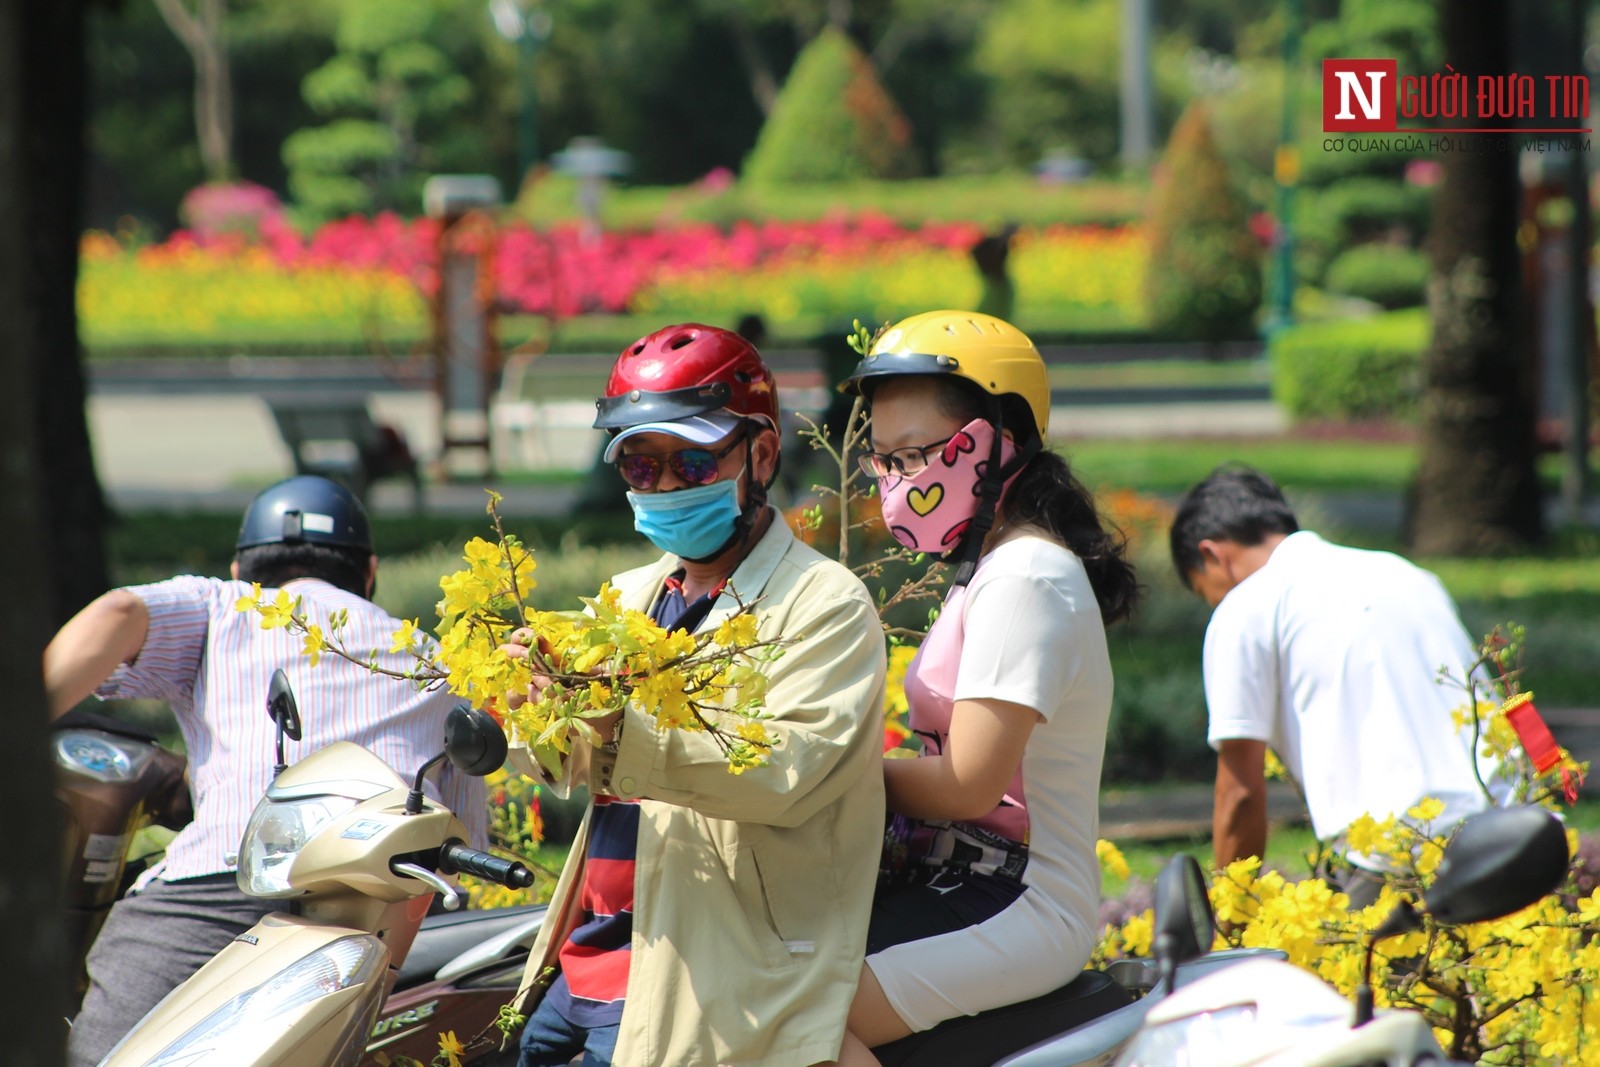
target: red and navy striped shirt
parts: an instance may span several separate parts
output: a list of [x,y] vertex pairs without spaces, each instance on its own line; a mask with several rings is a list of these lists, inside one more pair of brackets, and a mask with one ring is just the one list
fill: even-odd
[[[547,994],[549,1001],[572,1024],[587,1028],[619,1024],[622,1015],[631,953],[639,809],[638,802],[596,795],[590,821],[588,846],[580,898],[583,915],[559,953],[561,972]],[[686,602],[680,576],[669,577],[650,614],[661,627],[694,630],[706,618],[723,582],[691,605]]]

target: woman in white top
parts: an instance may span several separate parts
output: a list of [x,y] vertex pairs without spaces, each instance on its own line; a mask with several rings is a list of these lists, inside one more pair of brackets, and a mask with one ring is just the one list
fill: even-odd
[[883,762],[891,820],[862,977],[852,1008],[841,1064],[876,1064],[871,1049],[953,1018],[1039,997],[1070,982],[1086,965],[1096,936],[1099,884],[1096,852],[1099,782],[1113,690],[1104,626],[1128,614],[1138,593],[1122,538],[1102,524],[1091,495],[1056,454],[1042,447],[1050,403],[1046,370],[1030,339],[1001,319],[964,312],[931,312],[905,320],[880,336],[849,382],[870,401],[872,450],[861,464],[877,481],[885,521],[899,542],[958,565],[943,608],[906,675],[911,725],[923,743],[920,758]]

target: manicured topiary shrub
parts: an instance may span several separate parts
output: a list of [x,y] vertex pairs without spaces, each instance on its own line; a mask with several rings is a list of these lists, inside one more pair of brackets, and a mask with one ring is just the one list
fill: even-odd
[[743,179],[756,184],[826,182],[856,179],[911,177],[917,170],[909,122],[881,84],[868,58],[845,34],[827,28],[800,53],[744,167]]
[[1429,323],[1425,309],[1411,309],[1358,320],[1306,324],[1279,331],[1270,342],[1273,398],[1296,420],[1348,420],[1382,418],[1409,418],[1415,415],[1421,360],[1429,338]]
[[1332,292],[1369,300],[1389,309],[1420,306],[1425,302],[1426,286],[1430,267],[1426,256],[1415,249],[1387,244],[1367,244],[1357,246],[1339,254],[1329,266],[1326,277],[1326,287]]
[[1212,137],[1203,104],[1191,105],[1173,131],[1162,160],[1149,227],[1151,244],[1146,294],[1151,327],[1161,335],[1186,340],[1217,341],[1245,338],[1255,333],[1254,319],[1262,296],[1261,244],[1249,227],[1250,207],[1235,183]]

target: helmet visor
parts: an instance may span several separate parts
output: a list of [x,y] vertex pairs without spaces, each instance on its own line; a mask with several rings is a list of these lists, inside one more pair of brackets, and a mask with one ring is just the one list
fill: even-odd
[[921,353],[884,352],[870,354],[861,360],[852,374],[840,387],[842,391],[860,392],[863,381],[867,379],[897,375],[942,375],[955,373],[959,367],[959,360],[953,356]]
[[634,390],[615,396],[603,397],[596,401],[597,415],[593,425],[595,429],[620,430],[647,423],[670,422],[715,411],[724,407],[733,393],[728,383],[716,382],[682,389],[657,392]]

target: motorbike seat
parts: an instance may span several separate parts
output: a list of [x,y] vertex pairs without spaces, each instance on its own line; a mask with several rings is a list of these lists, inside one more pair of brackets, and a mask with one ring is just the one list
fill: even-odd
[[1085,970],[1066,985],[1034,999],[946,1021],[933,1028],[873,1049],[883,1067],[910,1067],[915,1064],[937,1064],[941,1067],[988,1067],[1004,1057],[1132,1003],[1132,996],[1102,971]]
[[401,989],[431,981],[442,967],[473,947],[524,922],[544,908],[541,904],[515,907],[442,913],[425,917],[413,943],[398,971],[395,988]]

